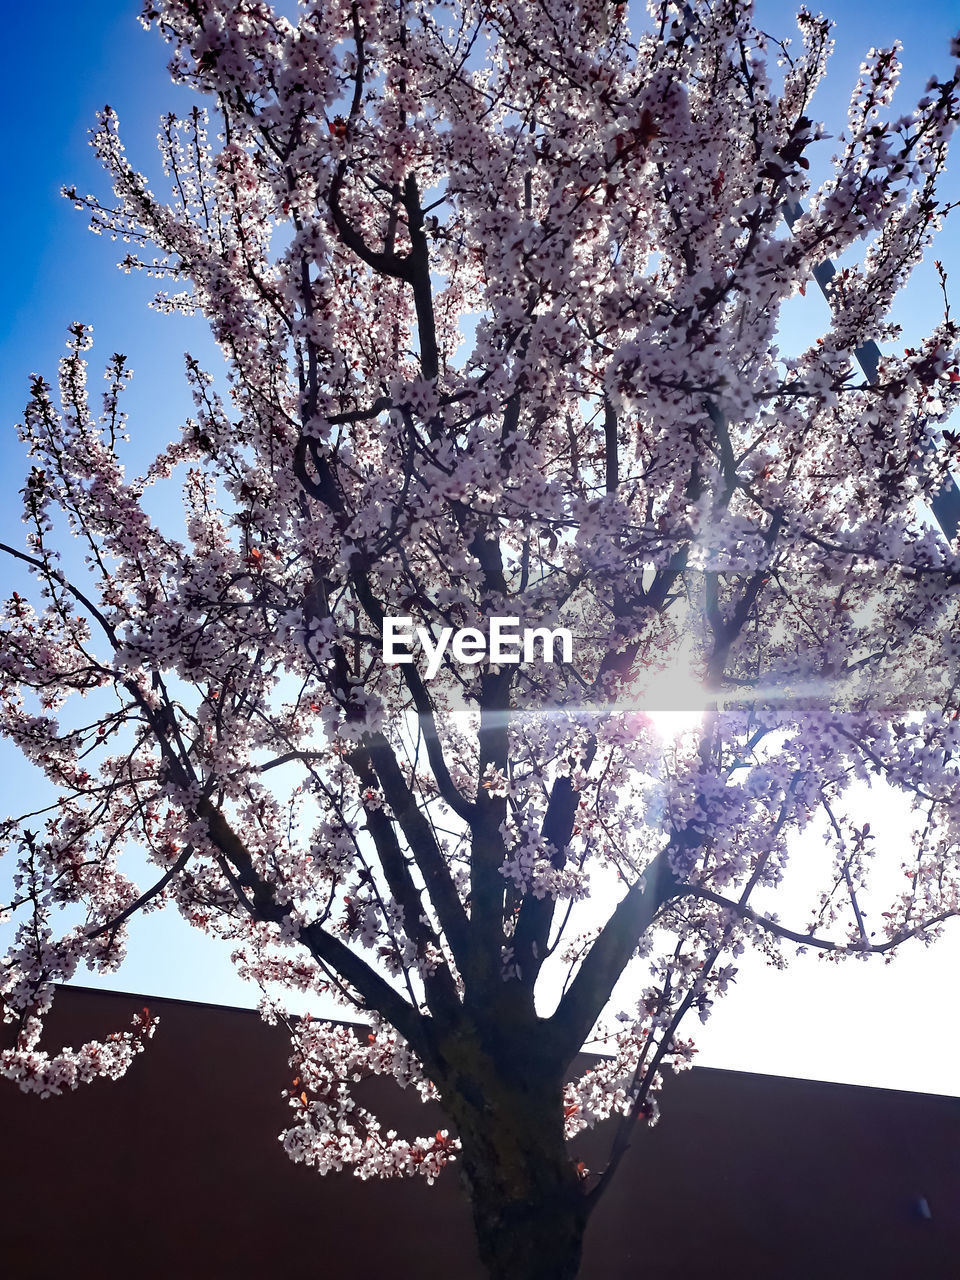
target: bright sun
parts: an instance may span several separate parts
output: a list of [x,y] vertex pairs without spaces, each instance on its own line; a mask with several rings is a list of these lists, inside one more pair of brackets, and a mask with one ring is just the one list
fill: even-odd
[[675,740],[687,733],[699,731],[707,708],[714,700],[693,673],[689,643],[682,644],[667,667],[657,672],[645,689],[638,695],[637,704],[649,718],[656,733],[663,739]]
[[648,712],[652,726],[659,737],[665,740],[675,740],[689,733],[695,733],[700,730],[706,708],[705,704],[700,709],[669,710],[657,710]]

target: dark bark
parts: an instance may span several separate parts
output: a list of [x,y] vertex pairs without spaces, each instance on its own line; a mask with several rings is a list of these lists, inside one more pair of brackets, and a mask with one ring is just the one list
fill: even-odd
[[574,1280],[579,1273],[588,1208],[578,1187],[541,1177],[539,1193],[534,1199],[505,1200],[495,1189],[480,1187],[465,1167],[464,1175],[470,1195],[479,1255],[492,1280]]
[[471,1204],[480,1258],[493,1280],[573,1280],[578,1275],[589,1205],[583,1193],[583,1184],[570,1158],[563,1137],[562,1102],[559,1090],[546,1107],[544,1099],[502,1088],[496,1103],[475,1108],[457,1099],[458,1128],[462,1143],[461,1172]]
[[579,1272],[584,1234],[591,1205],[564,1138],[563,1081],[553,1059],[531,1039],[510,1037],[509,1062],[503,1058],[508,1042],[461,1030],[443,1046],[442,1104],[461,1138],[460,1171],[471,1206],[480,1258],[492,1280],[573,1280]]

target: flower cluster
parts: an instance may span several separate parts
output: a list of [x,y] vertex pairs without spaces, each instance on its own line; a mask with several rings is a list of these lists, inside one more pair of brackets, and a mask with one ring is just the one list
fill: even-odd
[[436,1092],[407,1046],[390,1030],[371,1031],[365,1044],[350,1027],[304,1020],[293,1032],[294,1052],[290,1065],[297,1071],[287,1095],[297,1121],[280,1136],[285,1150],[295,1161],[308,1163],[322,1173],[352,1167],[354,1175],[360,1178],[422,1176],[432,1185],[441,1170],[455,1159],[460,1144],[444,1128],[431,1137],[419,1137],[411,1141],[402,1140],[393,1129],[385,1133],[374,1115],[356,1101],[352,1086],[371,1076],[389,1074],[403,1086],[414,1084],[424,1100],[436,1097]]

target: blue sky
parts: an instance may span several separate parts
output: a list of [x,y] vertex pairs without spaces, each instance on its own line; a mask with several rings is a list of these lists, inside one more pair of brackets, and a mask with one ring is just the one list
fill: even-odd
[[[182,378],[182,354],[187,347],[212,363],[217,360],[201,321],[157,316],[146,308],[152,282],[117,271],[118,246],[87,233],[85,218],[58,194],[63,183],[105,194],[105,186],[86,138],[96,110],[108,101],[117,111],[130,158],[160,186],[154,139],[161,111],[183,109],[189,98],[169,83],[165,49],[156,33],[144,33],[136,21],[137,5],[120,0],[50,0],[42,4],[8,6],[3,21],[7,58],[6,192],[0,211],[6,258],[0,277],[0,539],[21,543],[17,493],[26,462],[12,427],[21,415],[31,371],[54,375],[67,325],[78,318],[94,325],[91,383],[104,359],[117,348],[128,354],[135,376],[129,399],[132,457],[137,461],[173,437],[190,406]],[[842,970],[805,963],[787,975],[745,965],[739,985],[703,1031],[690,1028],[705,1048],[700,1060],[715,1065],[960,1093],[960,1041],[941,1011],[954,1000],[949,974],[960,960],[959,938],[902,959],[895,968],[848,966]],[[949,38],[960,23],[955,4],[941,0],[910,8],[895,0],[835,0],[823,8],[837,20],[837,53],[814,107],[834,135],[841,130],[860,61],[870,46],[903,41],[905,72],[900,102],[906,111],[932,72],[947,72]],[[230,1003],[253,1003],[231,969],[224,951],[163,914],[146,919],[135,931],[130,961],[109,984],[123,989]],[[925,264],[899,311],[905,343],[935,321],[939,303],[933,268]],[[2,756],[0,809],[7,811],[36,783],[8,749]],[[776,35],[790,32],[795,6],[776,0],[759,0],[759,24]],[[794,305],[794,321],[803,329],[821,322],[825,306],[812,290]],[[955,306],[960,306],[960,253],[941,244],[937,255],[955,266]],[[890,813],[888,825],[897,838],[909,839],[901,814]],[[13,586],[13,575],[0,564],[0,590]]]
[[7,47],[19,53],[8,61],[8,103],[20,105],[10,110],[4,157],[8,184],[2,212],[2,233],[9,251],[0,282],[0,393],[2,397],[0,455],[4,467],[15,463],[20,454],[9,428],[22,410],[29,371],[54,373],[67,325],[77,318],[93,323],[104,347],[132,346],[156,356],[138,361],[138,391],[169,389],[171,369],[184,349],[185,335],[144,309],[148,282],[118,272],[110,243],[86,233],[85,218],[58,194],[63,183],[74,183],[82,190],[105,191],[87,136],[97,109],[108,102],[120,111],[132,155],[146,168],[154,163],[157,117],[186,96],[169,83],[163,46],[157,36],[144,33],[135,19],[136,6],[114,0],[87,0],[81,5],[56,0],[48,4],[7,6],[3,32]]

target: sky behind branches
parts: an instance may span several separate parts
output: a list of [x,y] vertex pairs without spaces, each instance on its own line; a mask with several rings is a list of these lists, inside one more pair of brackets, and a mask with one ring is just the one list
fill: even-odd
[[[45,4],[12,7],[2,21],[7,48],[18,52],[8,62],[7,192],[0,213],[7,261],[0,275],[0,477],[0,540],[23,545],[17,494],[27,464],[12,426],[21,418],[31,372],[54,376],[68,324],[79,319],[94,326],[90,387],[96,392],[100,368],[114,349],[128,354],[135,376],[128,397],[131,472],[174,436],[193,406],[182,373],[186,348],[213,369],[220,361],[202,320],[160,316],[146,308],[156,282],[116,270],[124,248],[88,234],[86,219],[58,194],[63,183],[103,193],[106,187],[86,138],[96,110],[108,103],[117,111],[129,158],[163,192],[154,138],[160,113],[187,108],[189,97],[169,83],[164,45],[136,23],[136,5],[122,0],[50,0]],[[906,946],[893,966],[850,961],[838,966],[806,955],[781,974],[753,957],[742,960],[736,985],[704,1028],[690,1025],[702,1064],[960,1095],[960,1035],[955,1016],[954,976],[960,966],[960,926],[932,948]],[[834,0],[823,7],[837,22],[837,49],[812,111],[834,137],[841,131],[860,62],[870,47],[902,41],[904,74],[894,110],[907,112],[932,73],[947,73],[949,40],[959,22],[953,0],[906,8],[900,0]],[[131,932],[130,957],[119,973],[106,979],[83,973],[78,980],[91,985],[231,1004],[255,1004],[256,993],[234,976],[224,944],[209,941],[168,911],[140,919]],[[907,344],[936,323],[942,304],[932,261],[927,261],[894,311]],[[889,849],[910,845],[910,817],[903,803],[875,794],[865,797],[865,812]],[[19,810],[38,787],[36,776],[9,747],[0,749],[0,811]],[[784,346],[809,341],[825,323],[826,305],[813,287],[784,310]],[[792,33],[794,5],[778,0],[758,0],[758,25],[777,37]],[[798,881],[814,868],[822,847],[815,832],[795,850]],[[958,241],[954,225],[943,236],[936,253],[960,281],[960,247],[951,252],[947,240]],[[0,589],[5,594],[23,580],[5,564],[0,567]],[[960,197],[960,145],[945,195]],[[819,148],[826,161],[834,144]]]

